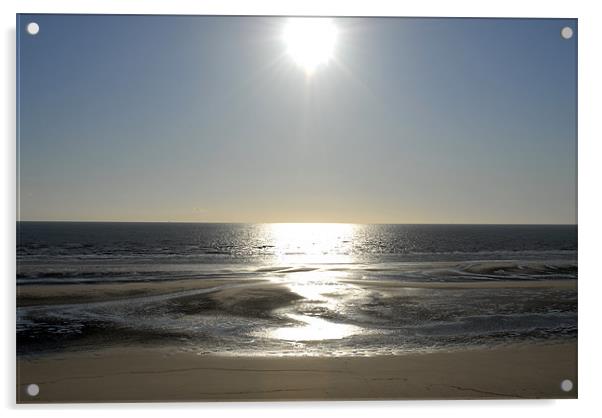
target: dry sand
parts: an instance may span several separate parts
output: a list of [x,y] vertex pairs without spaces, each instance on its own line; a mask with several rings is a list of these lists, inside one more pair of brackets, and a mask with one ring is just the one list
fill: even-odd
[[[164,348],[156,349],[135,347],[89,352],[55,354],[34,358],[20,357],[17,364],[18,376],[17,398],[20,403],[67,402],[198,401],[207,400],[304,400],[406,399],[577,398],[577,344],[566,343],[548,345],[526,345],[501,348],[405,355],[392,357],[342,357],[336,358],[288,357],[284,358],[256,357],[251,358],[208,356],[178,352]],[[40,385],[40,394],[34,398],[26,395],[26,386],[31,383]],[[560,382],[570,378],[576,385],[570,393],[561,391]]]

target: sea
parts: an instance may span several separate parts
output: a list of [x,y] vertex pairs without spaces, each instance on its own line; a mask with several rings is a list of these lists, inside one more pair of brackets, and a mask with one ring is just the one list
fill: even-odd
[[91,222],[17,222],[17,353],[26,357],[50,353],[120,347],[162,347],[205,355],[238,356],[371,356],[490,347],[512,344],[549,344],[577,339],[577,225],[457,225],[162,223]]

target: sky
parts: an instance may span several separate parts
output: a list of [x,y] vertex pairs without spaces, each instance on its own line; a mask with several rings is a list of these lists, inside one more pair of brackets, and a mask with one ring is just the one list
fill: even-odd
[[[20,220],[118,221],[422,223],[499,223],[576,224],[577,189],[576,82],[577,32],[576,19],[511,19],[334,18],[338,35],[331,60],[308,74],[288,53],[282,36],[288,18],[272,17],[31,15],[18,15],[18,215]],[[40,32],[33,37],[24,29],[32,20],[39,24]],[[572,39],[563,39],[559,32],[568,25],[576,32]]]

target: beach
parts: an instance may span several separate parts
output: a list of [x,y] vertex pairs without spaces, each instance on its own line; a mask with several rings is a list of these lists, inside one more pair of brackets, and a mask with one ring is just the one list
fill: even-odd
[[331,271],[288,271],[277,275],[273,271],[263,278],[222,278],[218,279],[22,285],[17,288],[17,302],[20,325],[18,336],[20,355],[40,355],[58,351],[73,352],[127,346],[170,346],[177,340],[177,351],[242,357],[251,356],[379,356],[485,347],[530,342],[571,342],[575,340],[574,317],[577,280],[523,280],[420,282],[404,282],[397,280],[348,279]]
[[[555,398],[577,398],[577,387],[568,393],[561,390],[560,382],[566,379],[577,382],[577,350],[575,342],[505,344],[491,347],[446,349],[433,351],[411,351],[398,355],[338,356],[319,354],[320,344],[307,357],[301,353],[285,356],[257,352],[253,355],[207,353],[185,341],[178,345],[170,345],[168,337],[153,345],[133,340],[118,345],[102,333],[77,349],[38,355],[25,355],[18,358],[18,402],[89,402],[262,400],[438,399]],[[301,300],[284,285],[262,280],[221,279],[198,281],[174,281],[157,283],[83,284],[44,286],[25,286],[19,290],[19,305],[24,306],[51,306],[76,300],[86,304],[167,296],[173,301],[184,291],[183,299],[191,299],[190,292],[196,292],[193,301],[211,297],[212,305],[231,314],[270,312]],[[539,290],[548,288],[575,291],[575,280],[553,281],[466,283],[434,283],[433,287],[423,283],[403,283],[388,281],[360,283],[362,287],[392,294],[413,289],[461,290],[474,288]],[[34,398],[26,394],[26,388],[31,382],[40,385],[40,394]],[[184,304],[179,307],[191,315],[190,306]],[[310,332],[320,332],[309,324]],[[106,334],[120,332],[111,328]]]
[[[376,226],[356,225],[315,226],[303,235],[298,228],[266,225],[43,224],[23,224],[17,271],[17,402],[89,402],[261,400],[566,398],[577,397],[577,267],[573,227]],[[39,384],[40,394],[31,397],[25,390],[31,384]],[[569,379],[575,384],[571,391],[561,391],[561,381]],[[414,235],[412,251],[400,246]]]
[[[397,356],[367,357],[295,357],[283,358],[203,356],[181,353],[165,348],[160,350],[139,348],[101,350],[67,355],[57,354],[34,359],[20,358],[17,365],[20,381],[18,387],[18,402],[128,402],[258,400],[336,400],[389,399],[468,399],[577,398],[577,355],[576,344],[556,344],[552,345],[527,345],[498,348]],[[40,394],[34,398],[25,393],[27,385],[34,382],[40,386]],[[571,379],[576,384],[571,392],[562,392],[560,382],[565,379]]]

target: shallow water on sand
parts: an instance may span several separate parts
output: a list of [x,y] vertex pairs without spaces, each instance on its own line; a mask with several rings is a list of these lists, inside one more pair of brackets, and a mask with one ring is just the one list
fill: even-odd
[[170,344],[186,351],[227,355],[377,355],[522,342],[559,341],[577,338],[577,293],[576,226],[347,225],[341,224],[147,224],[89,223],[18,223],[18,303],[17,316],[18,350],[21,354],[135,344]]

